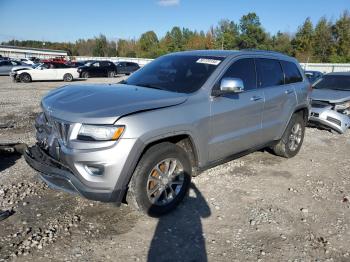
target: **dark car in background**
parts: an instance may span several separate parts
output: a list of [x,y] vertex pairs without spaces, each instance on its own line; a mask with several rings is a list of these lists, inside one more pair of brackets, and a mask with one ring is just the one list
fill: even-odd
[[323,73],[322,73],[318,71],[306,71],[304,72],[306,76],[311,84],[315,83],[315,82],[323,77]]
[[122,74],[129,75],[134,72],[138,70],[140,67],[137,63],[131,62],[117,62],[116,64],[117,70],[117,74]]
[[85,64],[86,63],[82,62],[72,61],[74,62],[69,62],[65,64],[71,67],[77,68],[78,67],[84,66]]
[[114,77],[117,73],[117,68],[115,64],[113,62],[109,61],[93,61],[95,62],[91,62],[87,63],[83,66],[78,67],[78,71],[80,75],[80,77],[84,78],[95,77]]

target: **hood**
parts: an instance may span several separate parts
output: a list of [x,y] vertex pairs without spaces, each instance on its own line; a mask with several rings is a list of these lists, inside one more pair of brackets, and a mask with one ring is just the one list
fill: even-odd
[[327,89],[313,89],[312,93],[311,94],[311,99],[313,100],[326,101],[330,103],[339,103],[344,102],[350,100],[350,91],[346,91]]
[[25,66],[16,66],[12,67],[11,71],[14,72],[22,70],[28,70],[33,68],[29,65]]
[[148,110],[177,105],[186,101],[188,95],[155,89],[122,84],[102,85],[70,85],[59,88],[50,92],[47,96],[43,98],[42,103],[43,110],[51,116],[65,121],[90,124],[112,124],[121,117],[135,112]]

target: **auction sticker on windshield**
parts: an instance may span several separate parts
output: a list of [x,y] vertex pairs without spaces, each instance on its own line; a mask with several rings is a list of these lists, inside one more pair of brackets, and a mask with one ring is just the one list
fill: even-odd
[[196,61],[198,63],[207,64],[214,65],[218,65],[221,61],[222,60],[210,59],[205,58],[201,58]]

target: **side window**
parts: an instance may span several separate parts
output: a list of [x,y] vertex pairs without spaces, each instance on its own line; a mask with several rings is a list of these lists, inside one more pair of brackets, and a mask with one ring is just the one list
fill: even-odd
[[100,63],[98,62],[96,62],[91,65],[94,67],[100,67]]
[[228,69],[225,73],[222,78],[240,78],[243,82],[245,91],[246,90],[250,90],[255,89],[257,88],[256,73],[254,59],[250,58],[245,58],[247,59],[241,59],[233,63]]
[[[281,61],[281,62],[285,76],[285,84],[295,83],[298,82],[302,82],[303,80],[303,79],[300,72],[297,67],[294,63],[285,61]],[[317,76],[315,75],[311,76],[313,77]]]
[[261,87],[268,87],[282,85],[284,84],[284,77],[282,69],[280,64],[278,60],[272,59],[258,58],[257,60],[256,58],[256,63],[258,75],[258,86]]

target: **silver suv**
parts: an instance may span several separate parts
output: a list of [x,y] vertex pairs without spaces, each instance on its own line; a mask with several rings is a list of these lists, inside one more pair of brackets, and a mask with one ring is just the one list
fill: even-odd
[[119,84],[81,85],[69,85],[51,91],[41,102],[43,112],[36,119],[37,144],[27,150],[25,156],[28,164],[41,173],[41,177],[50,187],[79,194],[89,199],[120,204],[125,201],[152,216],[158,216],[172,210],[185,197],[192,177],[205,169],[258,149],[269,147],[279,156],[290,158],[297,154],[303,142],[305,126],[309,116],[309,84],[295,59],[275,52],[255,51],[213,51],[180,52],[163,56],[150,63]]

